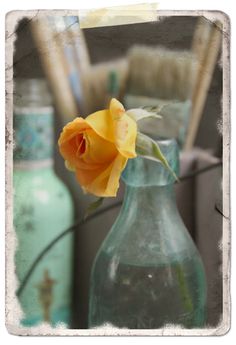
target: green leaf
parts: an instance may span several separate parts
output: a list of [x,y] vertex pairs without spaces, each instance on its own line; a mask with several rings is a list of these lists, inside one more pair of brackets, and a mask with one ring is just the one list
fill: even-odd
[[168,162],[161,151],[159,146],[158,143],[149,137],[139,132],[138,131],[136,142],[136,153],[140,156],[144,157],[144,158],[156,161],[161,163],[167,168],[178,182],[178,178],[175,173],[170,167]]
[[136,109],[131,109],[127,111],[126,112],[127,115],[131,117],[131,118],[137,122],[145,118],[152,118],[161,119],[162,117],[157,112],[151,111],[142,108],[138,108]]
[[90,204],[85,212],[84,219],[84,220],[99,207],[102,205],[104,199],[105,198],[101,197],[99,198],[95,201]]

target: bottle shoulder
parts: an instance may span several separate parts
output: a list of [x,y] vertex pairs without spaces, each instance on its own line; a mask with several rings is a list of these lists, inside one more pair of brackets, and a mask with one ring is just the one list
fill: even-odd
[[121,257],[124,261],[151,265],[156,263],[165,264],[171,261],[177,261],[192,257],[196,258],[197,261],[200,257],[197,249],[177,210],[171,214],[156,211],[152,213],[152,217],[148,216],[145,217],[145,212],[135,210],[130,207],[128,209],[123,208],[120,213],[103,244],[101,250],[111,257]]

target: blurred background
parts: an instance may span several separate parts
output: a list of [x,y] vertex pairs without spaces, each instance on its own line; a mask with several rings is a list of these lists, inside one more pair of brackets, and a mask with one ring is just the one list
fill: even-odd
[[[61,16],[42,17],[33,21],[25,17],[18,23],[14,55],[14,100],[15,114],[22,114],[27,107],[32,107],[33,92],[41,94],[41,99],[33,104],[33,108],[53,107],[54,119],[52,131],[54,133],[53,152],[50,157],[57,175],[63,183],[62,193],[68,194],[63,208],[67,208],[68,226],[82,217],[88,205],[94,198],[83,194],[72,173],[65,169],[64,162],[58,152],[57,141],[63,126],[77,116],[86,116],[94,111],[106,108],[112,96],[118,98],[127,109],[143,106],[158,107],[163,118],[157,129],[150,121],[143,122],[143,131],[149,133],[154,137],[174,137],[180,146],[180,176],[189,176],[176,186],[178,207],[185,223],[202,256],[207,275],[208,291],[208,326],[216,326],[222,316],[222,281],[221,272],[222,254],[218,246],[222,236],[222,194],[221,185],[222,137],[219,130],[222,122],[221,100],[222,96],[222,69],[220,64],[222,51],[221,22],[212,23],[203,17],[175,15],[171,16],[159,17],[159,21],[145,23],[92,28],[80,30],[77,16]],[[92,263],[99,247],[112,225],[120,209],[118,205],[78,228],[70,242],[59,249],[57,254],[60,258],[66,251],[72,253],[72,258],[67,260],[67,264],[72,270],[71,279],[73,288],[65,294],[72,296],[71,308],[72,312],[69,326],[73,328],[87,328],[89,281]],[[62,298],[63,294],[52,297],[52,287],[57,280],[44,269],[43,276],[38,295],[44,310],[44,320],[49,320],[49,311],[54,300]],[[123,199],[124,187],[121,182],[118,198],[106,200],[103,207],[115,204]],[[15,175],[22,171],[23,157],[15,156]],[[203,169],[211,165],[215,167],[200,174],[193,174],[195,170]],[[16,120],[14,130],[20,132],[23,128]],[[47,82],[48,88],[39,86],[41,80]],[[61,266],[56,269],[64,273],[67,269]],[[31,202],[37,207],[37,198]],[[45,235],[45,244],[51,239]],[[45,93],[50,96],[48,101]],[[18,203],[23,203],[22,199]]]

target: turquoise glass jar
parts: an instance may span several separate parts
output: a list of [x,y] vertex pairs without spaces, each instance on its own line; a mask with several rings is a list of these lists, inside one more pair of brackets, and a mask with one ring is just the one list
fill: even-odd
[[[46,85],[43,80],[30,80],[17,80],[15,86],[14,109],[13,121],[14,125],[14,169],[13,174],[14,196],[14,218],[13,223],[17,240],[17,246],[15,254],[15,270],[19,284],[21,283],[37,255],[61,232],[73,224],[73,203],[69,191],[62,181],[56,176],[53,167],[54,136],[53,129],[53,109]],[[20,305],[23,313],[21,320],[21,326],[33,326],[45,321],[53,326],[59,323],[64,323],[67,327],[70,323],[71,305],[72,261],[72,236],[68,236],[58,242],[52,250],[48,252],[38,265],[27,283],[19,298]]]
[[[138,157],[129,161],[122,177],[126,184],[126,192],[122,208],[118,217],[110,232],[101,247],[97,255],[92,269],[89,308],[89,328],[110,324],[116,327],[134,329],[154,329],[161,328],[168,324],[180,325],[186,328],[196,328],[203,327],[205,322],[206,284],[203,264],[198,252],[179,214],[176,204],[173,186],[174,180],[172,175],[159,163]],[[161,149],[173,170],[178,174],[178,149],[175,141],[159,141]]]

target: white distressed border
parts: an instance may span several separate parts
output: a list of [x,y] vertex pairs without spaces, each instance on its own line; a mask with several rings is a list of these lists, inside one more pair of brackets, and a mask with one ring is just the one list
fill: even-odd
[[6,88],[7,92],[6,105],[6,133],[8,137],[6,152],[6,178],[7,182],[6,189],[6,259],[6,268],[7,272],[6,281],[6,322],[8,325],[8,330],[11,334],[26,335],[109,335],[212,335],[220,335],[224,334],[229,330],[230,324],[230,287],[229,283],[230,275],[230,250],[229,191],[229,164],[230,150],[229,146],[230,138],[230,110],[229,97],[230,93],[229,68],[229,60],[228,56],[229,50],[229,21],[223,12],[193,11],[161,11],[157,12],[162,16],[177,15],[188,15],[195,16],[202,15],[211,20],[217,19],[223,22],[223,92],[223,192],[223,213],[229,218],[223,218],[223,238],[222,242],[223,252],[223,301],[224,308],[223,319],[219,327],[212,329],[199,329],[189,330],[174,328],[166,328],[158,330],[132,330],[112,329],[108,328],[93,330],[82,330],[50,329],[46,326],[40,328],[40,333],[38,328],[31,328],[13,327],[9,326],[9,320],[16,317],[16,313],[14,297],[14,291],[15,287],[12,283],[14,268],[12,257],[14,252],[15,240],[12,225],[12,131],[12,90],[13,92],[12,73],[13,43],[15,38],[14,29],[14,22],[27,15],[28,16],[42,15],[55,13],[57,15],[74,15],[78,11],[66,10],[59,10],[55,11],[49,10],[41,10],[39,11],[31,10],[29,11],[15,11],[8,14],[7,24],[8,38],[6,41]]

